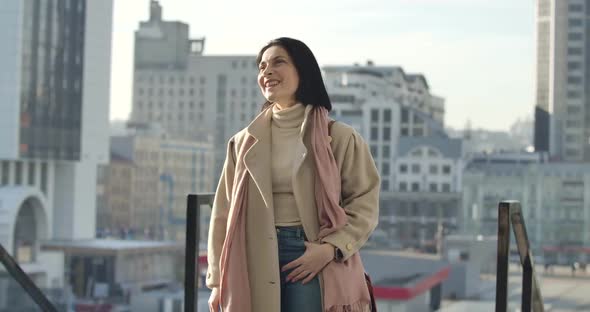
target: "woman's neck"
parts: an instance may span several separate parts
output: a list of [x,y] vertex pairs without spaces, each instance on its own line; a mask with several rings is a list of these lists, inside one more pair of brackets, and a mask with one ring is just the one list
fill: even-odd
[[276,102],[274,103],[276,107],[280,110],[286,109],[291,107],[298,103],[297,102],[297,101],[293,99],[294,100],[286,101]]

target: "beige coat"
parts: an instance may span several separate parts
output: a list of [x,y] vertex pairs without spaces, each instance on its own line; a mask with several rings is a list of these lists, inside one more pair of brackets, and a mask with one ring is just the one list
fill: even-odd
[[[252,312],[280,312],[280,282],[277,239],[274,222],[273,198],[270,165],[271,161],[271,132],[270,127],[272,112],[268,110],[256,118],[249,126],[232,137],[228,143],[226,159],[214,201],[209,232],[207,286],[211,288],[218,286],[220,277],[219,261],[226,232],[237,154],[248,133],[255,138],[256,142],[246,153],[244,159],[251,176],[248,187],[248,198],[246,214],[246,231],[248,272],[252,298]],[[348,222],[344,228],[330,235],[323,240],[336,246],[343,252],[345,260],[361,248],[377,225],[378,217],[380,178],[367,145],[358,133],[351,127],[337,121],[331,128],[332,141],[331,145],[341,174],[342,184],[342,205],[348,216]],[[293,190],[299,213],[306,235],[310,241],[316,241],[319,230],[319,221],[314,192],[314,161],[311,153],[310,128],[308,118],[312,105],[307,105],[300,138],[294,150],[297,156],[293,173]]]

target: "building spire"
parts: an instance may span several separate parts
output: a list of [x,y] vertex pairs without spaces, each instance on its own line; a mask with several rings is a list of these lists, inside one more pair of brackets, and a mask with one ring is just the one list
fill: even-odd
[[155,22],[155,21],[159,22],[162,21],[162,7],[157,0],[151,0],[150,3],[150,19],[149,17],[150,22]]

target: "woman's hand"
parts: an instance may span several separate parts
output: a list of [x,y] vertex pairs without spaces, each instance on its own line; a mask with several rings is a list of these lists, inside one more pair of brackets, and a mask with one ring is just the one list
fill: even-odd
[[214,287],[212,290],[208,303],[209,305],[210,312],[217,312],[219,311],[220,299],[219,289],[218,287]]
[[305,284],[312,280],[328,263],[333,260],[334,254],[334,248],[330,243],[318,244],[307,242],[305,242],[306,250],[302,256],[282,267],[283,272],[293,269],[294,270],[287,275],[286,282],[296,282],[303,279],[302,284]]

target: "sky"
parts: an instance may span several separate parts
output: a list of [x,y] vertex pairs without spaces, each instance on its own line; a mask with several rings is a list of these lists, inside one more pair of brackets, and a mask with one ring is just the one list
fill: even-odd
[[[423,73],[428,81],[432,93],[445,98],[446,107],[445,124],[454,128],[463,128],[469,120],[474,128],[506,131],[517,118],[532,118],[534,105],[535,55],[535,23],[534,0],[314,0],[278,1],[236,0],[160,0],[165,20],[177,20],[189,23],[192,38],[206,37],[205,55],[255,55],[264,44],[273,38],[287,36],[303,40],[312,50],[321,65],[348,65],[371,60],[377,65],[402,67],[406,73]],[[131,108],[134,32],[141,21],[149,17],[149,0],[114,0],[110,120],[128,119]]]

